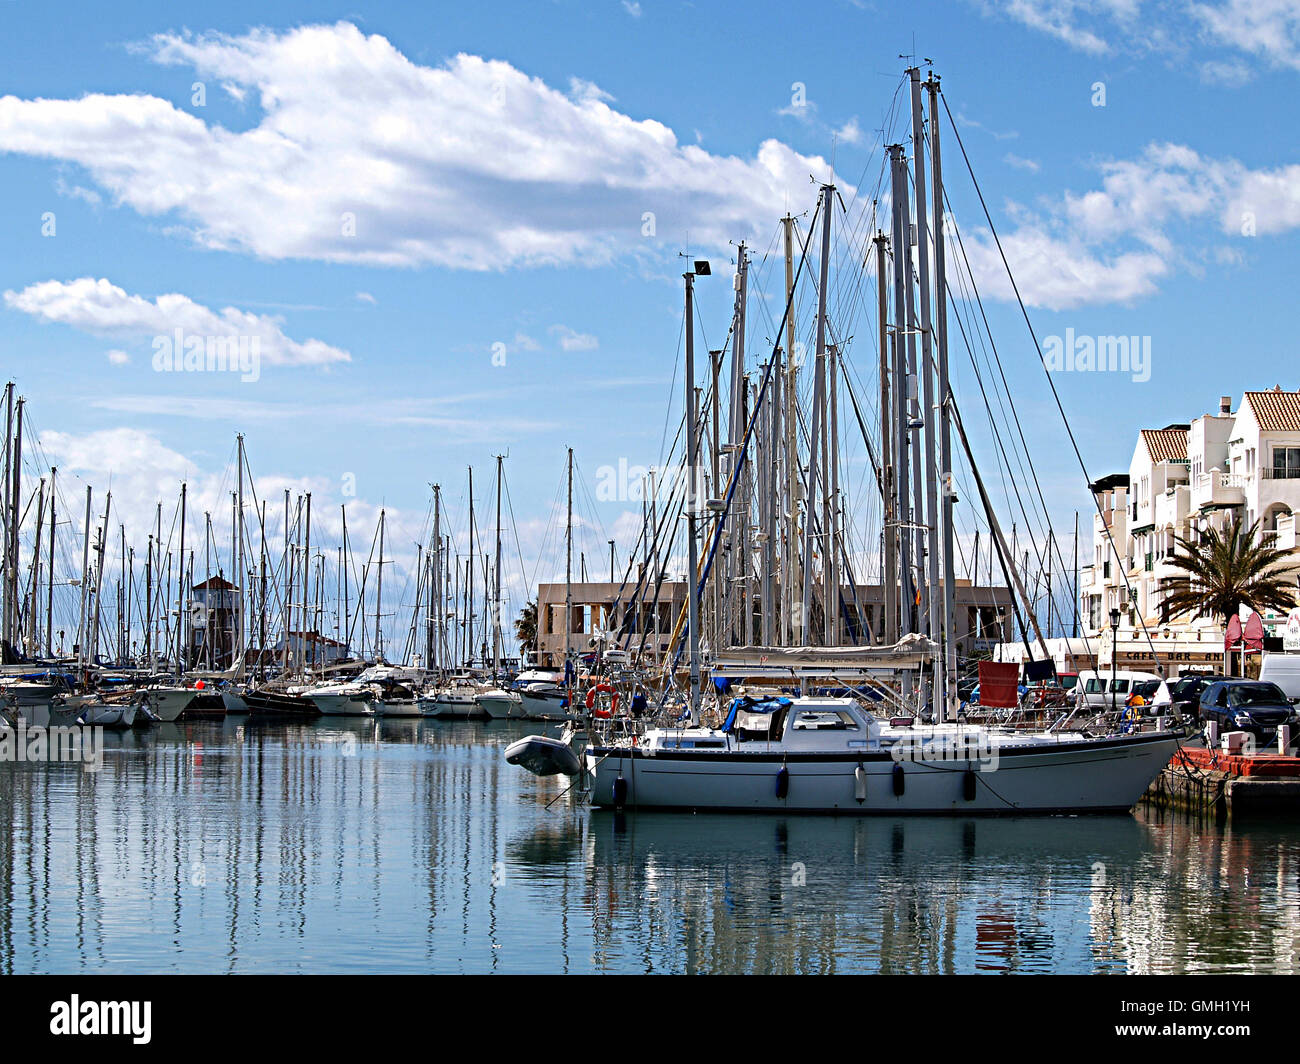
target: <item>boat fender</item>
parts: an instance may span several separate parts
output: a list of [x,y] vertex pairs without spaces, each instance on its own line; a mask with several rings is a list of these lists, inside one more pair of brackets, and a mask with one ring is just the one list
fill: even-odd
[[973,769],[966,769],[963,775],[963,796],[966,801],[971,801],[975,800],[977,792],[977,783],[976,774]]
[[778,799],[783,799],[787,798],[789,790],[789,776],[788,769],[783,765],[777,774],[776,779],[776,788],[775,792]]
[[614,780],[612,794],[615,807],[621,807],[626,804],[627,790],[627,780],[620,775]]
[[859,763],[854,772],[855,783],[854,794],[856,801],[860,804],[865,802],[867,794],[867,774],[863,764]]
[[902,765],[896,763],[893,768],[892,775],[893,792],[895,796],[900,797],[904,795],[905,789],[905,773]]

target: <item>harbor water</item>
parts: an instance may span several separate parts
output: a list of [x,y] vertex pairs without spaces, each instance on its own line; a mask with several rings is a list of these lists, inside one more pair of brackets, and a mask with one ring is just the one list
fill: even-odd
[[564,778],[539,779],[504,763],[503,747],[538,725],[367,719],[291,724],[234,718],[105,736],[102,769],[90,772],[75,764],[0,763],[0,973],[688,973],[692,972],[817,973],[1090,973],[1295,972],[1300,963],[1300,838],[1278,822],[1206,821],[1143,807],[1131,816],[1025,819],[872,818],[610,813],[589,810]]

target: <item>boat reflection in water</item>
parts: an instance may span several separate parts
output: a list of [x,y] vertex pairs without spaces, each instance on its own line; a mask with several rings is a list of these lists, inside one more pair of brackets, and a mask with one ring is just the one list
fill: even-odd
[[[1196,972],[1240,965],[1242,971],[1300,970],[1300,844],[1275,828],[1218,829],[1146,812],[1137,817],[988,819],[787,817],[651,814],[593,815],[585,857],[597,968],[626,969],[635,928],[645,929],[638,946],[647,969],[716,972],[849,972],[910,973],[1016,972]],[[1231,900],[1247,882],[1256,883],[1239,906]]]
[[0,764],[0,972],[871,972],[1296,970],[1300,841],[1265,823],[1217,828],[1152,815],[1017,820],[609,813],[587,808],[565,778],[540,779],[505,764],[502,750],[533,725],[337,717],[306,723],[238,718],[103,735],[103,769],[91,773],[74,764]]

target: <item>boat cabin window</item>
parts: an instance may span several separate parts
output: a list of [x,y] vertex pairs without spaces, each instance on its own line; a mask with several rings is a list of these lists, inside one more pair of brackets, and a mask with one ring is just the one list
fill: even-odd
[[738,741],[778,741],[782,734],[787,708],[781,707],[769,712],[757,712],[745,710],[738,710],[731,730]]
[[800,710],[795,713],[791,726],[793,730],[856,730],[859,726],[850,713],[844,710]]

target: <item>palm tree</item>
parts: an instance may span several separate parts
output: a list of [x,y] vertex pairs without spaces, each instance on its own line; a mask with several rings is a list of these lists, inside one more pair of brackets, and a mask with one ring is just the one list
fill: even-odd
[[1258,520],[1244,530],[1238,514],[1224,534],[1210,527],[1196,541],[1175,537],[1179,551],[1168,559],[1168,564],[1187,573],[1168,580],[1163,605],[1170,615],[1190,614],[1193,618],[1213,616],[1227,622],[1243,604],[1259,612],[1267,606],[1285,613],[1296,605],[1295,577],[1284,570],[1293,563],[1289,552],[1266,545],[1257,539]]
[[521,653],[531,653],[537,650],[537,633],[538,607],[536,601],[530,601],[525,605],[519,617],[514,623],[515,634],[520,646]]

